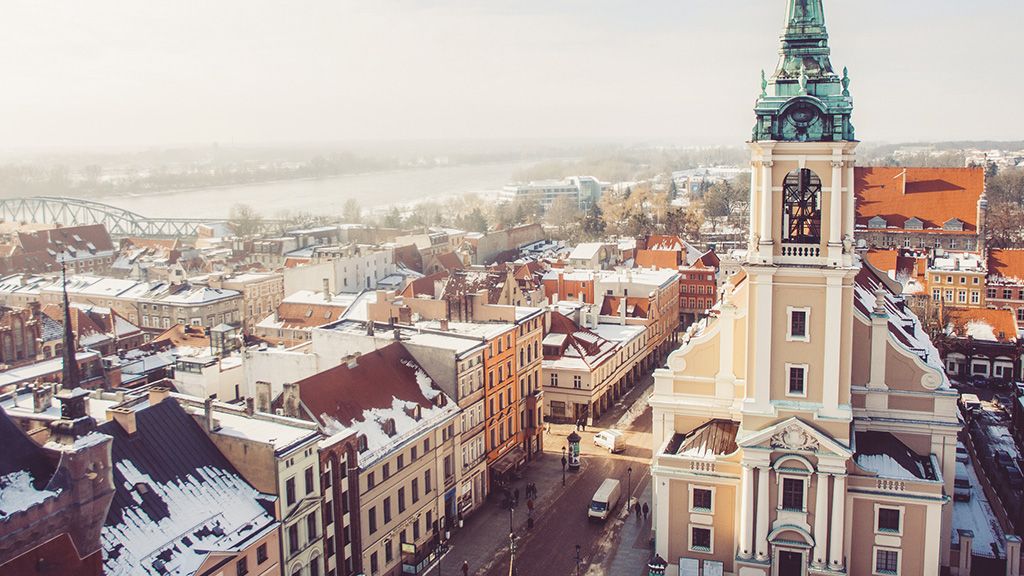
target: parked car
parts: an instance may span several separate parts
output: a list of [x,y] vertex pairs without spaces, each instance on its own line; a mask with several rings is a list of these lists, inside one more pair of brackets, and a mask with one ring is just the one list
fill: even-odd
[[956,462],[961,463],[968,464],[970,461],[969,457],[969,453],[965,446],[962,443],[958,442],[956,449]]
[[615,479],[606,479],[597,490],[588,509],[588,518],[591,519],[607,520],[619,502],[621,494],[621,483]]
[[606,448],[612,453],[622,452],[625,448],[625,439],[624,432],[612,429],[608,429],[595,434],[594,439],[594,443],[598,446]]
[[973,386],[981,388],[987,387],[989,383],[988,377],[978,374],[969,376],[969,383]]

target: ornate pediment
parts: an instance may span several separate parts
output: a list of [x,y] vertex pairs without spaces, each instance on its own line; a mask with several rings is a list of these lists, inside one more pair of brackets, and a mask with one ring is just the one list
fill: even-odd
[[748,435],[737,442],[740,447],[764,450],[780,450],[813,453],[821,455],[833,455],[848,458],[852,453],[848,447],[800,419],[793,417],[757,432]]
[[800,426],[794,424],[780,430],[771,436],[770,441],[770,447],[795,451],[801,451],[818,452],[820,448],[820,442]]

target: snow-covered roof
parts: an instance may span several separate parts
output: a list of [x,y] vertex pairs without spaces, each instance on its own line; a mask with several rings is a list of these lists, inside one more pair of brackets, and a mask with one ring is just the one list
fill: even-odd
[[101,536],[105,573],[111,575],[137,575],[194,574],[211,552],[233,553],[249,547],[255,538],[278,525],[272,515],[274,497],[260,493],[248,483],[223,456],[193,419],[174,400],[166,400],[135,412],[138,431],[131,437],[115,422],[104,423],[99,430],[114,437],[112,452],[115,494]]
[[573,249],[568,258],[571,260],[591,260],[597,256],[600,250],[609,245],[607,244],[598,242],[596,243],[583,243],[579,244]]
[[[54,358],[0,372],[0,389],[10,386],[60,373],[63,368],[63,358]],[[80,364],[86,361],[99,358],[99,353],[94,351],[81,351],[76,354],[76,358]]]
[[53,490],[39,489],[34,486],[35,480],[30,472],[25,470],[19,470],[0,477],[0,520],[3,520],[15,513],[27,510],[34,506],[59,495],[60,489]]
[[[343,364],[298,382],[302,403],[322,423],[325,433],[330,435],[352,430],[366,439],[366,449],[359,454],[359,466],[366,467],[388,455],[391,451],[449,420],[459,411],[458,405],[443,393],[400,343],[395,343],[360,356],[354,365]],[[373,382],[374,386],[366,386],[366,382]]]

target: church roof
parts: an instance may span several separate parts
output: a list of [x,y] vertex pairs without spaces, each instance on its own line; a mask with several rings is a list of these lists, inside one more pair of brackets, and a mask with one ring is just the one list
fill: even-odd
[[[934,231],[946,234],[954,233],[977,234],[977,224],[978,202],[986,188],[983,168],[916,168],[860,167],[855,169],[856,211],[856,224],[858,228],[868,228],[871,218],[880,217],[885,220],[887,228],[904,230],[907,221],[913,217],[921,220],[923,229],[908,228],[916,233]],[[944,224],[953,219],[959,219],[963,224],[963,232],[943,229]],[[906,176],[906,186],[904,187],[904,172]]]
[[739,423],[729,420],[716,419],[712,420],[685,434],[678,433],[673,436],[665,450],[665,454],[693,457],[710,457],[731,454],[737,450],[736,436],[739,429]]

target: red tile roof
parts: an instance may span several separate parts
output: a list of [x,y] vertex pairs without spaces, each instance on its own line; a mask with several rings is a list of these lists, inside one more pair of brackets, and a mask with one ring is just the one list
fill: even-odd
[[965,338],[968,334],[968,323],[978,323],[990,325],[998,342],[1007,342],[1016,340],[1017,332],[1017,324],[1012,310],[1001,309],[965,308],[963,309],[946,309],[947,319],[952,325],[957,336]]
[[417,364],[402,344],[395,342],[377,350],[359,356],[353,369],[345,364],[326,370],[298,382],[301,401],[317,420],[321,420],[321,415],[326,415],[349,427],[352,422],[365,418],[364,411],[372,409],[391,409],[396,398],[408,402],[414,402],[425,408],[432,407],[432,403],[423,393],[417,380]]
[[439,272],[432,275],[426,276],[412,280],[400,294],[405,297],[415,297],[421,295],[427,295],[434,299],[435,295],[435,283],[446,279],[449,275],[443,272]]
[[[964,232],[977,233],[977,203],[985,188],[984,170],[980,168],[912,168],[866,167],[856,169],[855,176],[857,225],[867,227],[870,220],[877,216],[883,217],[889,227],[903,229],[906,221],[914,216],[923,221],[924,229],[941,229],[945,222],[957,218],[964,222]],[[904,194],[903,175],[906,171],[906,189]]]
[[[637,318],[649,318],[650,301],[646,298],[638,297],[626,297],[627,309],[626,316]],[[618,316],[621,314],[620,307],[621,297],[611,296],[605,296],[602,305],[601,314],[608,316]]]
[[1016,249],[993,249],[989,251],[988,266],[989,275],[996,276],[1000,276],[1005,278],[1024,279],[1024,250]]

